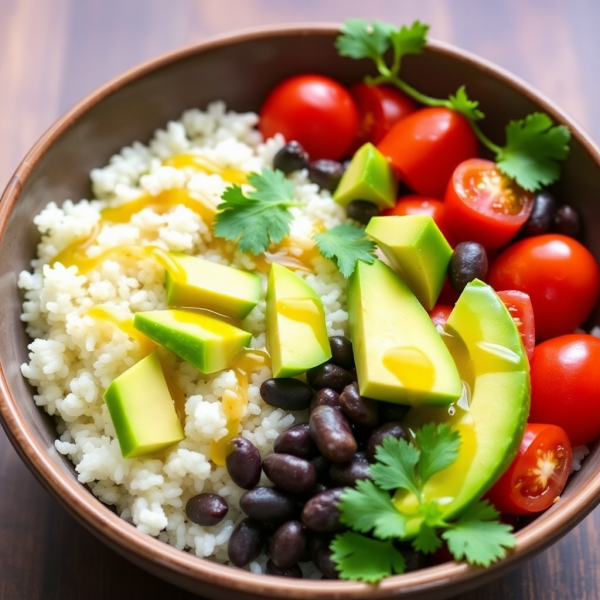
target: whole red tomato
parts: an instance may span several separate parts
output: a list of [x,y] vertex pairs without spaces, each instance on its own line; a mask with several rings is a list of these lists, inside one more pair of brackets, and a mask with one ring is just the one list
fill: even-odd
[[305,74],[286,79],[272,90],[264,102],[260,112],[259,128],[265,139],[281,132],[287,141],[296,140],[302,145],[309,155],[311,160],[324,159],[338,160],[348,153],[355,139],[358,129],[359,120],[357,108],[349,92],[337,82],[325,76],[313,74]]
[[561,426],[566,432],[574,446],[589,443],[600,436],[600,339],[584,334],[571,334],[548,340],[536,346],[531,364],[531,382],[532,390],[530,420],[556,424]]
[[488,283],[497,291],[506,290],[519,290],[529,295],[533,307],[537,340],[541,341],[572,332],[582,324],[591,312],[597,301],[600,288],[600,272],[594,257],[582,244],[567,236],[555,234],[547,234],[526,239],[512,245],[502,252],[491,267]]
[[444,108],[436,107],[421,109],[398,121],[380,142],[378,148],[388,159],[401,179],[414,191],[421,195],[442,199],[449,180],[455,168],[462,162],[477,155],[477,140],[466,118],[454,111]]

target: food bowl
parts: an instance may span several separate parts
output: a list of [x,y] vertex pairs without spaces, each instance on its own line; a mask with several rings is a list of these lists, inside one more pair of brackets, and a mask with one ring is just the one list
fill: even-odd
[[[224,100],[231,109],[240,111],[257,110],[270,89],[285,77],[302,72],[320,72],[347,84],[361,80],[368,71],[368,64],[338,57],[333,43],[339,28],[331,25],[298,25],[265,28],[224,36],[157,58],[130,71],[94,92],[61,118],[29,152],[8,184],[0,202],[0,303],[4,313],[0,333],[0,416],[5,430],[23,460],[41,482],[75,518],[109,546],[139,566],[175,584],[210,598],[384,598],[403,595],[413,598],[445,598],[486,583],[549,546],[584,518],[600,502],[600,450],[595,443],[581,470],[571,478],[559,502],[517,533],[518,545],[506,558],[486,569],[471,567],[463,563],[449,563],[386,579],[377,586],[351,582],[296,580],[260,575],[222,565],[182,552],[138,531],[95,498],[78,480],[72,464],[54,449],[55,430],[52,420],[33,404],[33,392],[19,372],[27,357],[28,338],[20,318],[22,298],[17,288],[18,272],[29,267],[39,236],[32,219],[50,200],[90,197],[89,170],[106,163],[111,155],[135,140],[147,141],[154,130],[191,107],[203,107],[216,98]],[[487,116],[484,129],[491,138],[502,139],[505,122],[537,110],[545,111],[557,122],[567,125],[573,134],[570,154],[556,192],[579,209],[586,224],[586,244],[600,260],[600,205],[594,200],[600,196],[600,151],[576,123],[544,97],[513,76],[468,53],[438,42],[430,42],[423,56],[406,58],[402,75],[423,92],[443,97],[465,83],[471,97],[479,99]],[[600,324],[600,311],[596,310],[588,325]]]

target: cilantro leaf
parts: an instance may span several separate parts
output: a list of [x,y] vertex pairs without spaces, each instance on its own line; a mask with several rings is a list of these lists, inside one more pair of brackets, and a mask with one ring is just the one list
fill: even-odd
[[429,423],[416,432],[416,440],[421,450],[421,454],[417,469],[420,482],[423,484],[436,473],[450,466],[458,458],[461,441],[458,430],[453,430],[449,424],[441,424],[437,426],[433,423]]
[[402,537],[406,530],[406,518],[393,506],[389,493],[380,489],[371,480],[359,480],[356,484],[356,489],[348,488],[344,493],[338,507],[341,512],[341,521],[354,529],[363,533],[368,533],[373,530],[374,536],[380,539],[387,539],[391,537]]
[[469,563],[486,567],[496,560],[505,557],[505,548],[513,548],[516,544],[516,540],[512,532],[512,527],[497,520],[499,513],[486,501],[480,501],[471,506],[460,516],[456,522],[447,525],[447,530],[442,533],[442,537],[447,543],[450,551],[456,560],[466,559]]
[[544,113],[533,113],[521,120],[511,121],[506,128],[506,145],[499,150],[496,160],[499,169],[518,183],[523,188],[530,191],[535,191],[541,186],[550,184],[559,178],[560,170],[559,161],[564,160],[568,154],[569,150],[570,132],[564,125],[554,126],[549,116]]
[[390,37],[390,32],[396,29],[394,25],[377,21],[373,21],[370,26],[366,21],[360,19],[349,19],[344,22],[341,29],[342,34],[336,38],[336,47],[340,55],[356,59],[370,58],[376,61],[380,59],[390,46],[391,42]]
[[485,115],[479,108],[479,102],[469,99],[466,92],[466,87],[463,85],[457,89],[454,95],[450,95],[448,99],[449,107],[466,117],[470,121],[472,122],[483,119]]
[[326,258],[335,260],[342,275],[347,278],[354,272],[357,261],[361,260],[369,264],[373,263],[375,259],[374,252],[376,247],[374,242],[366,239],[364,228],[356,226],[350,223],[343,223],[327,231],[314,234],[313,237],[321,254]]
[[238,247],[243,252],[250,252],[256,255],[266,250],[271,243],[278,243],[288,234],[293,217],[287,208],[298,205],[293,201],[293,182],[287,180],[281,171],[263,168],[261,173],[250,173],[247,181],[255,189],[245,194],[240,185],[235,184],[227,188],[222,196],[223,201],[219,206],[220,212],[216,214],[214,231],[216,236],[233,241],[238,240]]
[[423,521],[420,527],[417,535],[412,542],[413,548],[418,551],[428,554],[435,552],[443,544],[442,540],[436,531],[434,527]]
[[419,460],[421,453],[415,445],[409,443],[404,439],[398,439],[388,435],[376,451],[376,462],[369,467],[376,485],[385,490],[394,490],[400,488],[410,491],[418,497],[420,496],[420,488],[415,477],[415,467]]
[[396,57],[401,57],[408,54],[421,54],[427,40],[427,33],[429,29],[429,25],[421,23],[418,20],[413,22],[410,26],[403,26],[399,29],[395,29],[389,33],[390,40]]
[[379,541],[351,532],[346,533],[336,536],[331,545],[332,559],[335,563],[341,579],[359,580],[371,583],[375,583],[387,576],[397,573],[403,573],[406,567],[405,561],[401,553],[395,549],[391,541]]

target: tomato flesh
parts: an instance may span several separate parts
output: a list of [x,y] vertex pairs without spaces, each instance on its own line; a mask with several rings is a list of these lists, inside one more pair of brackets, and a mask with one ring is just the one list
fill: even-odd
[[487,249],[498,248],[505,245],[512,239],[529,216],[533,208],[534,195],[524,190],[498,170],[494,162],[482,159],[474,158],[461,163],[455,170],[446,190],[445,199],[449,226],[459,241],[477,241]]
[[532,361],[535,345],[535,335],[534,314],[530,299],[526,293],[515,290],[498,291],[498,295],[505,305],[514,320],[521,337],[529,361]]
[[555,502],[564,488],[569,474],[572,458],[571,444],[565,431],[556,425],[531,423],[526,426],[525,433],[516,457],[506,471],[485,496],[502,513],[512,515],[522,515],[536,513],[547,509]]

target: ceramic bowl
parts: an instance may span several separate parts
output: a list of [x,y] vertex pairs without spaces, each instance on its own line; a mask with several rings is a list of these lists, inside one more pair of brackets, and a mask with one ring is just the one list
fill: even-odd
[[[257,110],[270,89],[285,77],[302,72],[320,72],[347,84],[361,80],[370,65],[338,56],[333,46],[338,27],[331,25],[296,25],[265,28],[219,37],[154,59],[128,72],[95,91],[56,122],[25,157],[4,192],[0,205],[0,305],[3,311],[0,332],[0,415],[6,432],[23,460],[49,492],[81,523],[106,544],[141,567],[173,583],[210,598],[234,599],[285,598],[322,600],[401,597],[442,599],[488,582],[552,544],[585,517],[600,501],[600,450],[594,445],[580,472],[571,478],[560,501],[518,533],[518,547],[506,558],[487,569],[473,568],[461,563],[449,563],[390,578],[375,586],[352,582],[295,580],[259,575],[196,558],[137,531],[100,502],[76,478],[72,465],[54,449],[55,432],[52,420],[33,404],[32,391],[18,370],[26,360],[29,341],[19,317],[22,298],[17,288],[17,277],[34,256],[38,235],[32,219],[49,200],[90,197],[89,170],[105,164],[113,153],[136,140],[147,141],[155,130],[191,107],[203,107],[212,100],[223,99],[232,110]],[[502,139],[506,121],[540,109],[571,128],[574,140],[556,193],[578,207],[585,221],[588,247],[600,260],[600,154],[597,147],[571,118],[524,82],[485,61],[446,44],[431,41],[423,55],[403,61],[403,77],[424,92],[443,97],[465,83],[471,97],[479,99],[487,117],[483,128],[492,139]],[[598,309],[589,323],[600,323]]]

